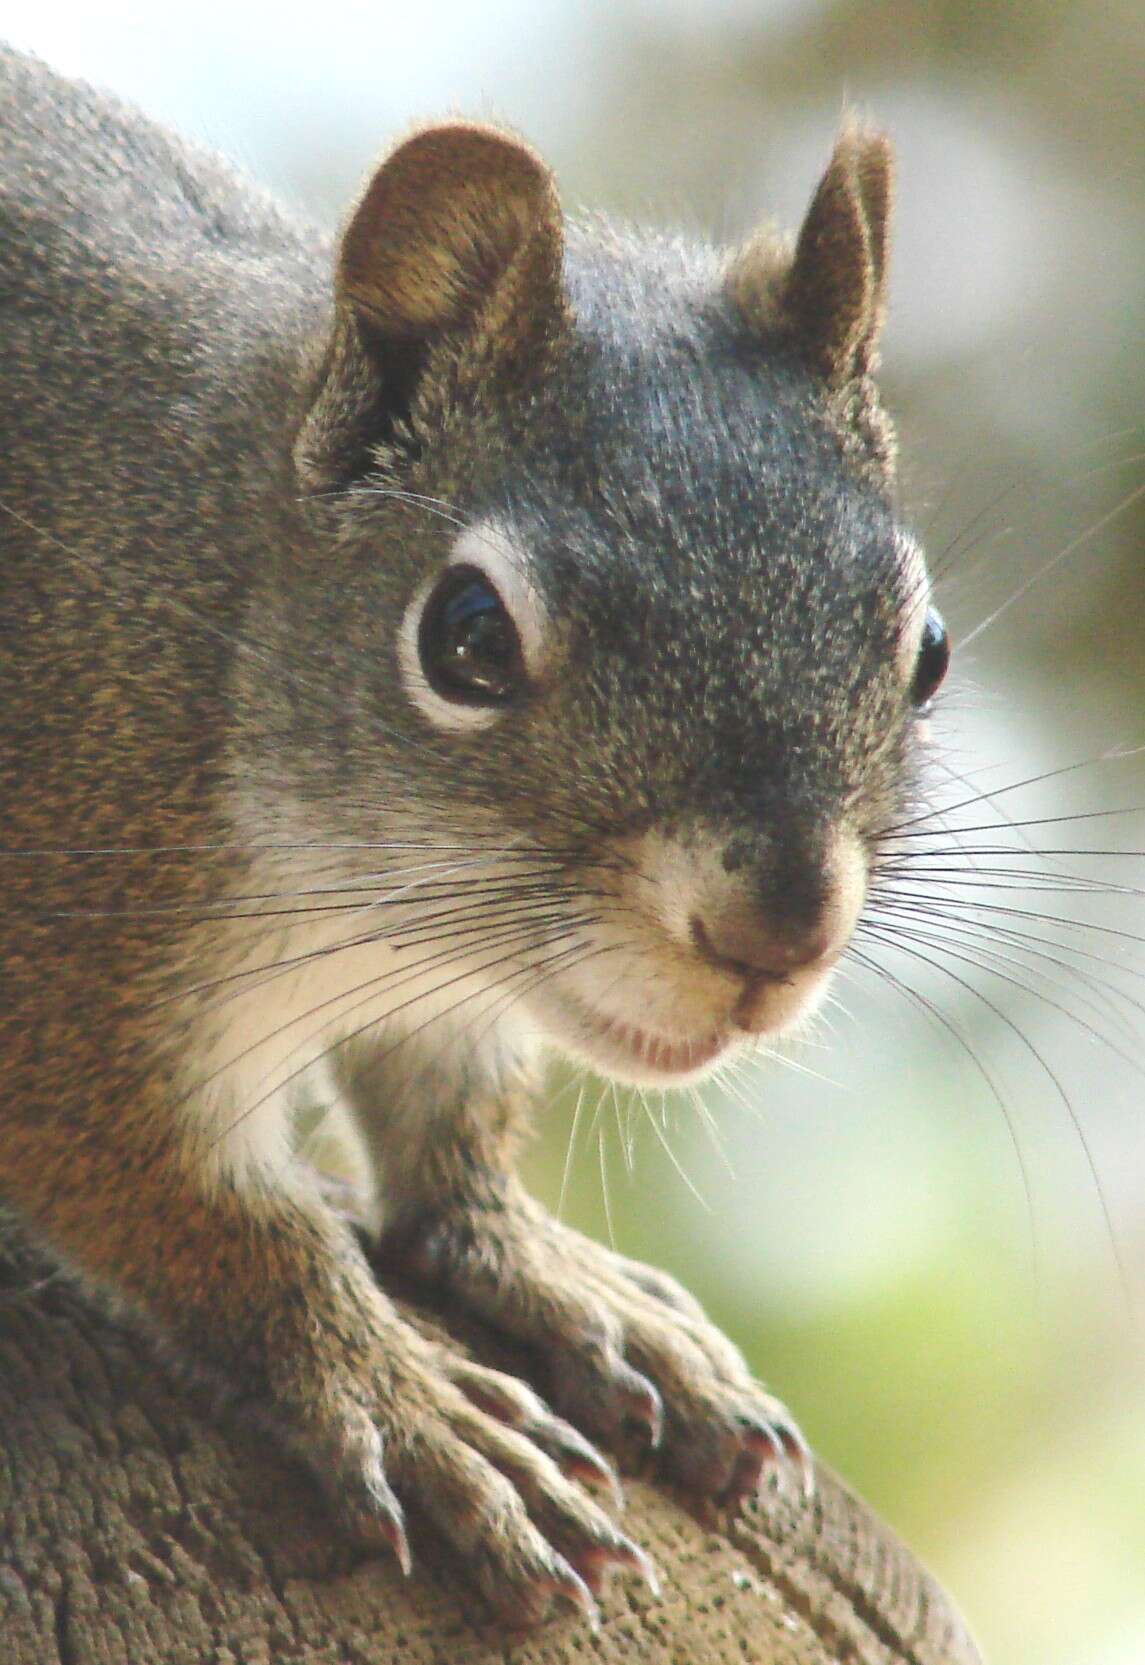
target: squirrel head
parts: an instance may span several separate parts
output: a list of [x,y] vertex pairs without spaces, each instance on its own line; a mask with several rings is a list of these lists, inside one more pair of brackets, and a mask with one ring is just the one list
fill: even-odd
[[762,231],[732,255],[680,239],[563,220],[550,172],[522,142],[493,128],[456,123],[415,132],[380,166],[351,216],[337,254],[334,325],[295,448],[295,469],[327,548],[322,602],[292,626],[344,693],[340,731],[311,746],[306,802],[339,802],[337,826],[370,839],[372,815],[403,813],[424,842],[531,853],[549,879],[520,953],[536,962],[522,1002],[547,1034],[616,1075],[665,1082],[699,1072],[738,1038],[777,1031],[814,1006],[856,923],[886,827],[903,807],[911,753],[946,652],[917,545],[897,520],[892,500],[893,437],[871,381],[884,312],[891,163],[887,139],[853,124],[843,129],[795,242]]

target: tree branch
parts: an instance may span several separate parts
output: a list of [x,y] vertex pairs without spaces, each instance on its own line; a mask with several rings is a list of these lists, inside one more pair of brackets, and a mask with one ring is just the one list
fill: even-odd
[[[237,1418],[209,1416],[193,1391],[176,1386],[137,1335],[86,1300],[63,1274],[48,1270],[8,1224],[0,1233],[0,1635],[5,1665],[493,1665],[565,1665],[582,1660],[714,1665],[974,1665],[980,1659],[947,1599],[894,1538],[828,1472],[820,1472],[814,1503],[769,1492],[737,1520],[702,1524],[665,1490],[643,1480],[629,1481],[626,1529],[653,1554],[665,1589],[658,1602],[637,1582],[613,1581],[603,1599],[604,1628],[595,1638],[583,1621],[557,1619],[540,1631],[514,1638],[487,1621],[460,1568],[413,1522],[415,1572],[407,1582],[388,1560],[361,1557],[345,1542],[306,1475]],[[478,1337],[478,1353],[504,1364],[495,1344]]]

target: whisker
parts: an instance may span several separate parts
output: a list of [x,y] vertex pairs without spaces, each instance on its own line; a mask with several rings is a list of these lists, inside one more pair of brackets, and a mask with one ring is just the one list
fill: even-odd
[[556,1217],[563,1221],[571,1176],[576,1144],[581,1125],[588,1082],[587,1071],[581,1070],[579,1077],[579,1090],[568,1137],[556,1210]]
[[[1031,1181],[1011,1110],[999,1082],[954,1021],[948,1017],[926,996],[858,946],[853,939],[846,951],[847,957],[883,982],[945,1033],[983,1081],[1001,1113],[1020,1176],[1030,1252],[1030,1271],[1033,1287],[1040,1290],[1042,1286],[1041,1270],[1042,1254],[1034,1209]],[[903,953],[911,952],[901,944],[887,941],[868,925],[863,930],[863,937]],[[933,964],[927,957],[917,953],[912,956],[928,967]]]
[[[392,926],[372,926],[369,930],[284,957],[264,966],[250,966],[171,991],[153,1002],[149,1010],[237,984],[244,984],[243,993],[262,987],[284,974],[325,958],[334,953],[379,942],[394,942],[402,952],[410,945],[408,938],[416,927],[399,925]],[[496,920],[528,910],[514,906],[518,900],[527,900],[531,907],[542,901],[555,902],[565,899],[567,893],[561,889],[541,887],[527,898],[495,899],[495,906],[487,901],[479,911],[476,907],[461,921],[465,928],[439,932],[441,940],[464,938],[480,931],[486,916]],[[461,916],[461,909],[436,916],[451,923]],[[364,904],[352,912],[355,919],[372,910],[373,904]]]
[[[372,910],[464,898],[543,894],[552,881],[539,876],[530,887],[531,871],[522,875],[475,883],[468,881],[451,887],[437,881],[416,882],[394,891],[376,882],[354,885],[335,884],[303,891],[277,893],[284,900],[291,897],[358,893],[352,901],[282,907],[268,907],[229,911],[235,901],[276,901],[276,892],[198,904],[179,904],[127,909],[71,909],[33,910],[31,918],[83,919],[185,917],[197,920],[254,921],[313,916],[325,917],[345,913],[364,914]],[[476,858],[468,865],[474,869],[485,866],[484,858]]]
[[[368,990],[364,1003],[390,993],[421,976],[428,968],[455,961],[455,950],[452,944],[411,964],[400,965],[379,976],[373,976],[320,1002],[259,1037],[231,1056],[198,1082],[178,1103],[211,1085],[216,1079],[274,1040],[278,1039],[298,1024],[333,1006],[340,1008],[350,998]],[[502,948],[509,943],[527,941],[538,930],[552,929],[552,925],[532,921],[527,925],[519,924],[488,934],[483,946]],[[504,962],[499,954],[492,963],[470,966],[433,992]],[[388,1019],[426,996],[418,994],[384,1014]],[[315,1037],[313,1033],[289,1054],[295,1057],[299,1049]],[[299,1074],[300,1070],[293,1072],[280,1086],[285,1086]],[[340,952],[345,945],[338,945],[334,950],[326,949],[323,953]],[[568,924],[563,914],[559,919],[562,928]],[[268,1095],[264,1094],[257,1105],[264,1103]]]
[[[945,903],[950,917],[959,918],[970,912],[1014,920],[1028,920],[1034,923],[1054,926],[1069,931],[1089,933],[1097,936],[1113,938],[1135,946],[1145,944],[1145,936],[1097,921],[983,900],[976,900],[972,894],[971,898],[934,896],[929,898],[936,906]],[[919,891],[904,892],[888,888],[872,900],[872,913],[877,915],[881,906],[895,902],[926,898],[927,893]],[[1024,895],[1030,887],[1023,885],[990,887],[1006,891],[1015,890]],[[1111,893],[1100,890],[1091,894],[1103,896]]]
[[961,651],[965,652],[979,637],[1002,617],[1038,583],[1145,495],[1145,482],[1124,497],[1112,508],[1065,545],[1061,550],[1014,590],[1009,597],[982,620],[961,642]]
[[[1098,1201],[1116,1268],[1120,1287],[1128,1308],[1132,1310],[1133,1300],[1127,1270],[1107,1199],[1091,1145],[1075,1109],[1056,1071],[1017,1023],[1000,1007],[971,982],[954,971],[946,962],[951,959],[974,964],[939,940],[941,958],[935,960],[891,935],[890,941],[899,951],[940,972],[991,1013],[994,1018],[1010,1032],[1044,1072],[1067,1115],[1081,1146]],[[880,930],[871,933],[877,940],[889,941]],[[1001,973],[994,971],[992,975],[1003,977]]]
[[614,1223],[606,1156],[604,1126],[600,1125],[597,1130],[597,1140],[602,1200],[609,1245],[615,1251],[617,1247],[617,1237]]
[[[1079,760],[1009,782],[1002,786],[979,792],[953,804],[944,805],[939,809],[930,808],[902,822],[886,826],[879,838],[901,838],[909,830],[932,820],[939,814],[948,816],[985,801],[990,801],[1055,780],[1104,763],[1128,761],[1145,754],[1145,746],[1115,747],[1094,757]],[[1122,811],[1092,812],[1095,817],[1109,813],[1127,813]],[[996,825],[979,829],[986,831],[997,830]],[[1062,819],[1084,819],[1084,816],[1069,816]]]
[[[1035,968],[1006,956],[993,947],[975,949],[965,942],[965,931],[945,923],[942,930],[928,931],[913,921],[908,927],[887,921],[881,926],[887,933],[903,939],[930,944],[961,963],[977,968],[1038,1000],[1079,1028],[1090,1038],[1101,1041],[1112,1053],[1137,1071],[1145,1070],[1145,1064],[1119,1046],[1113,1039],[1082,1019],[1076,1011],[1032,985],[998,969],[999,965],[1006,964],[1020,968],[1030,975],[1049,979]],[[964,945],[961,951],[950,946],[950,937],[961,935]],[[1129,1001],[1129,996],[1111,984],[1110,989]],[[1084,974],[1074,968],[1074,976],[1080,980]]]
[[[473,967],[446,979],[432,990],[414,997],[359,1025],[333,1042],[315,1057],[307,1059],[246,1107],[211,1144],[211,1148],[223,1138],[228,1136],[246,1119],[255,1113],[272,1097],[284,1091],[316,1063],[356,1041],[362,1034],[426,999],[440,995],[444,990],[505,964],[513,964],[521,950],[519,945],[511,954],[499,956],[496,960]],[[441,1011],[433,1012],[424,1022],[405,1032],[395,1041],[377,1054],[377,1061],[381,1062],[400,1046],[412,1040],[432,1023],[452,1014],[469,1000],[486,991],[479,988]],[[564,928],[555,935],[530,944],[530,951],[564,940],[571,933]],[[335,1002],[322,1002],[319,1006],[282,1026],[274,1034],[282,1033],[323,1006]],[[294,1050],[290,1056],[296,1056],[301,1047],[308,1044],[332,1025],[325,1023]],[[518,966],[509,976],[526,975],[534,968],[527,966]],[[266,1042],[265,1037],[239,1054],[240,1059]],[[359,1010],[370,1001],[368,997],[352,1009]],[[568,954],[584,951],[575,947],[564,952]],[[239,1060],[233,1059],[224,1067],[229,1068]],[[342,1019],[349,1014],[342,1012],[337,1016]],[[381,998],[381,994],[375,994],[374,998]]]
[[672,1147],[666,1131],[652,1112],[645,1098],[641,1094],[641,1102],[648,1122],[661,1148],[667,1157],[678,1177],[699,1205],[705,1212],[712,1213],[711,1205],[698,1189],[687,1173]]
[[[693,1108],[695,1116],[709,1146],[731,1179],[736,1180],[735,1171],[727,1152],[716,1117],[706,1102],[701,1088],[693,1084],[684,1089]],[[666,1095],[661,1093],[662,1124],[666,1127]],[[719,1080],[718,1070],[714,1079]]]

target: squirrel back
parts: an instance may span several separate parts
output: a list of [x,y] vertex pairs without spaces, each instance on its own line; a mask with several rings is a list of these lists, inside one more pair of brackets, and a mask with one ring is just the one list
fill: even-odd
[[[156,813],[190,768],[207,767],[220,749],[228,718],[221,699],[253,560],[262,541],[276,538],[275,505],[291,500],[278,439],[298,389],[300,351],[322,321],[322,247],[214,159],[184,147],[132,111],[7,49],[0,49],[6,111],[0,139],[0,294],[4,295],[0,356],[9,413],[0,469],[0,499],[8,508],[0,570],[0,640],[8,667],[3,710],[5,757],[53,781],[50,798],[31,805],[9,777],[5,809],[32,843],[116,842],[154,839]],[[26,605],[51,635],[51,653],[27,629]],[[191,792],[184,814],[202,801]]]

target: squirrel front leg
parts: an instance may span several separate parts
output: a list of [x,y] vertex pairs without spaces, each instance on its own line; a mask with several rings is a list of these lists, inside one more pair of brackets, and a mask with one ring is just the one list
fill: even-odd
[[406,1571],[410,1565],[402,1503],[415,1504],[459,1551],[497,1612],[516,1624],[541,1619],[558,1596],[594,1612],[591,1590],[609,1564],[647,1569],[643,1556],[565,1471],[606,1484],[609,1477],[586,1444],[521,1385],[430,1342],[404,1321],[374,1281],[351,1232],[304,1183],[265,1174],[261,1183],[222,1178],[192,1161],[187,1137],[164,1136],[163,1104],[140,1105],[101,1126],[96,1108],[77,1125],[23,1125],[10,1105],[0,1169],[0,1186],[84,1272],[136,1305],[195,1367],[206,1369],[310,1465],[344,1520],[365,1543],[389,1543]]
[[380,1089],[367,1066],[349,1085],[349,1092],[388,1184],[383,1199],[383,1226],[374,1261],[381,1276],[396,1269],[443,1291],[468,1310],[540,1352],[545,1380],[562,1415],[614,1448],[630,1424],[639,1426],[673,1478],[695,1494],[733,1507],[756,1488],[765,1469],[784,1458],[793,1459],[806,1486],[811,1469],[806,1445],[783,1406],[756,1384],[736,1348],[711,1324],[696,1301],[667,1275],[615,1254],[553,1218],[525,1192],[513,1172],[521,1110],[514,1093],[484,1090],[437,1118],[430,1113],[420,1139],[397,1146],[392,1128],[370,1102]]

